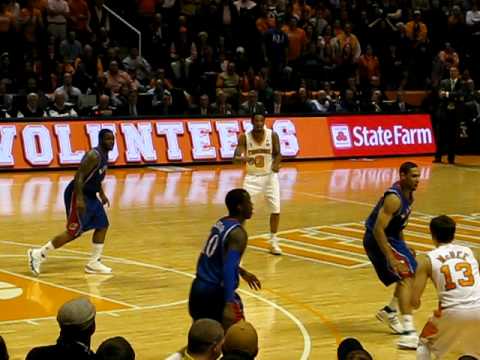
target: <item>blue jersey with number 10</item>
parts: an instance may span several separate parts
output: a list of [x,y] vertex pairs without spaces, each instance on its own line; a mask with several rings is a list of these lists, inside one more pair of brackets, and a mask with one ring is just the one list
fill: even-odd
[[[212,228],[208,239],[200,255],[197,265],[196,277],[201,280],[219,286],[223,286],[224,247],[225,242],[230,232],[241,225],[238,220],[226,217],[219,220]],[[238,279],[236,284],[238,287]]]

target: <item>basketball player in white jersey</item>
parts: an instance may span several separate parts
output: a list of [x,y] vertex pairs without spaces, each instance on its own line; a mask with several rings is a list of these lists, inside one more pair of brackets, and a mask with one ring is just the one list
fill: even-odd
[[255,114],[252,118],[253,129],[245,134],[240,135],[234,157],[234,163],[246,164],[246,169],[247,173],[244,179],[243,188],[248,191],[252,198],[262,194],[267,201],[270,212],[270,250],[273,255],[281,255],[282,253],[276,234],[279,226],[280,212],[280,194],[278,174],[281,160],[279,135],[265,127],[265,118],[263,114]]
[[438,359],[452,351],[460,351],[465,355],[480,357],[480,283],[479,266],[480,254],[467,247],[453,243],[456,226],[455,221],[450,217],[443,215],[430,220],[430,230],[436,249],[424,255],[417,258],[418,263],[412,293],[412,306],[417,309],[420,305],[420,300],[429,277],[434,284],[439,298],[439,308],[429,320],[422,331],[417,349],[417,360],[424,360],[431,359],[432,354]]

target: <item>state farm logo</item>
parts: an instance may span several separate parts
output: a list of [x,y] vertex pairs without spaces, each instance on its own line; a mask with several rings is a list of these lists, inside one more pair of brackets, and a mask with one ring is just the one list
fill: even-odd
[[335,148],[340,149],[347,149],[352,147],[351,137],[350,136],[349,127],[346,125],[333,125],[329,128],[331,129],[331,134],[333,142]]

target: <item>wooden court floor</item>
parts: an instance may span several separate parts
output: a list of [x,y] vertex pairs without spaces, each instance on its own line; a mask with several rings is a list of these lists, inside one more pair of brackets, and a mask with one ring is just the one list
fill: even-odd
[[[111,223],[106,246],[104,261],[115,270],[113,276],[84,275],[83,266],[90,252],[90,239],[88,233],[66,247],[51,254],[38,279],[32,277],[27,269],[26,250],[33,245],[41,245],[64,228],[63,190],[72,177],[72,171],[52,172],[0,173],[0,334],[6,339],[12,359],[23,359],[30,347],[54,343],[58,334],[55,313],[62,302],[82,294],[91,296],[98,309],[96,334],[93,339],[94,349],[107,337],[122,335],[132,343],[139,359],[160,359],[184,345],[190,323],[186,301],[198,254],[212,224],[226,212],[222,200],[229,189],[240,186],[244,173],[237,167],[224,165],[174,168],[111,169],[105,182],[105,189],[113,204],[108,211]],[[244,259],[244,266],[258,276],[264,284],[260,292],[251,292],[242,284],[241,295],[245,303],[247,317],[258,329],[260,344],[259,359],[335,359],[337,343],[345,336],[356,336],[377,359],[415,359],[415,353],[395,349],[396,336],[375,319],[374,313],[390,299],[391,291],[379,283],[361,248],[362,223],[381,194],[397,178],[397,168],[407,158],[285,163],[280,174],[282,193],[281,234],[285,256],[273,257],[265,251],[265,234],[268,229],[268,216],[262,202],[257,203],[254,216],[248,224],[250,246]],[[460,157],[458,166],[432,164],[429,157],[411,158],[421,166],[421,182],[417,192],[413,215],[408,227],[407,238],[418,251],[431,249],[428,233],[428,217],[442,213],[454,215],[459,223],[458,239],[474,246],[480,245],[480,210],[478,188],[480,177],[480,157]],[[436,305],[436,298],[430,285],[420,310],[415,314],[415,322],[419,330]]]

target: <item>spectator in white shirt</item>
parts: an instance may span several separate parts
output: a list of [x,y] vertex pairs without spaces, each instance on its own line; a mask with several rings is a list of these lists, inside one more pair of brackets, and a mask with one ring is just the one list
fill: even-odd
[[81,90],[76,87],[75,88],[72,84],[73,79],[72,78],[72,74],[68,72],[64,74],[64,85],[61,86],[56,89],[55,92],[60,91],[64,93],[65,97],[65,101],[74,105],[77,105],[78,101],[79,98],[82,94]]
[[65,102],[65,93],[61,90],[57,90],[54,94],[54,102],[50,108],[48,109],[47,114],[50,117],[76,117],[78,116],[75,110],[71,106],[67,106]]

